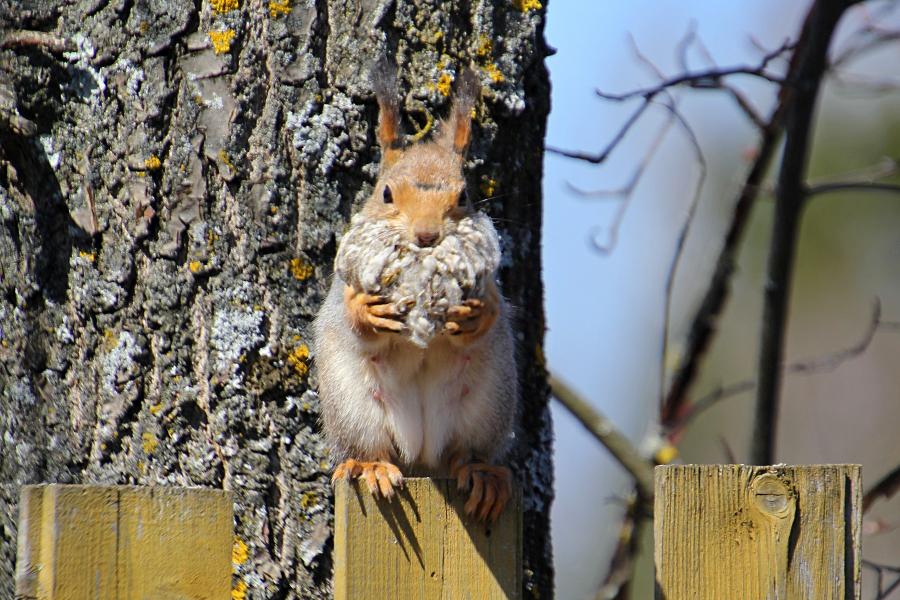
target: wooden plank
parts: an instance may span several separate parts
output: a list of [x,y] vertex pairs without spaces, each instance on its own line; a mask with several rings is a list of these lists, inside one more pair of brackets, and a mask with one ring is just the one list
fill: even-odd
[[466,496],[456,492],[455,482],[443,479],[409,478],[399,496],[392,501],[375,500],[360,482],[337,482],[335,507],[334,583],[336,600],[364,598],[483,599],[517,599],[521,597],[521,556],[522,532],[520,495],[517,491],[497,523],[488,528],[465,517],[462,509]]
[[116,598],[115,566],[116,560],[118,495],[114,488],[96,488],[89,486],[49,485],[44,489],[40,537],[39,585],[51,600],[83,600],[87,598]]
[[813,600],[860,599],[861,466],[855,465],[784,466],[760,467],[740,465],[674,465],[656,467],[654,522],[657,598],[668,600]]
[[112,487],[81,485],[24,486],[21,494],[17,562],[17,595],[42,600],[83,600],[87,598],[129,600],[156,598],[201,600],[227,598],[231,590],[232,505],[230,492],[191,488],[162,488]]
[[152,598],[210,600],[230,597],[232,576],[231,553],[233,542],[233,512],[230,494],[220,490],[193,488],[156,487],[122,488],[119,493],[119,524],[120,538],[118,552],[118,600],[141,600]]

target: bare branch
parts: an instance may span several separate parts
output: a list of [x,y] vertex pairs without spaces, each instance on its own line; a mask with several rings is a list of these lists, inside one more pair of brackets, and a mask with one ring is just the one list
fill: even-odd
[[889,499],[900,491],[900,464],[874,484],[863,496],[863,513],[867,512],[875,502],[881,499]]
[[654,464],[645,458],[635,446],[616,428],[612,422],[594,408],[575,391],[552,374],[548,379],[552,394],[614,457],[633,477],[642,501],[648,503],[652,501],[654,486]]

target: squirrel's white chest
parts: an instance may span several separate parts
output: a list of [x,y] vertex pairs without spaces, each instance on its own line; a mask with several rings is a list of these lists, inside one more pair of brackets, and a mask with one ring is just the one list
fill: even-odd
[[465,443],[466,422],[474,417],[472,398],[476,376],[471,354],[460,351],[448,345],[439,345],[425,350],[387,349],[369,356],[367,363],[374,407],[382,414],[382,426],[387,428],[395,448],[403,462],[436,468],[448,446],[454,443]]

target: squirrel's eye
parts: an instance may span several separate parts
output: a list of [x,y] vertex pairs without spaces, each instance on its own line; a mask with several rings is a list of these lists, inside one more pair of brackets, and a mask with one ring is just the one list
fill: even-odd
[[383,199],[385,204],[389,204],[393,203],[393,199],[392,192],[389,186],[385,185],[383,193]]
[[457,206],[462,206],[467,205],[468,201],[468,196],[467,189],[463,188],[459,195],[457,199]]

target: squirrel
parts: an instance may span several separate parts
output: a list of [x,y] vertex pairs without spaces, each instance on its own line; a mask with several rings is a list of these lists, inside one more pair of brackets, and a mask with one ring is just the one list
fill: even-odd
[[[510,308],[497,286],[495,262],[480,288],[480,297],[467,297],[445,310],[440,329],[425,344],[413,342],[407,334],[406,308],[383,293],[369,293],[343,280],[338,269],[314,325],[322,425],[336,465],[331,482],[359,477],[373,495],[391,499],[403,483],[403,472],[450,476],[468,497],[463,509],[468,516],[487,523],[497,520],[512,494],[512,473],[502,462],[508,450],[517,413],[519,391]],[[382,60],[373,69],[372,82],[380,113],[376,134],[382,158],[374,191],[354,219],[360,223],[383,225],[416,250],[434,248],[457,233],[461,220],[477,215],[467,200],[463,167],[472,129],[472,111],[480,96],[480,83],[471,69],[460,72],[449,117],[441,121],[436,138],[402,146],[396,67]],[[485,215],[487,221],[499,256],[496,233]],[[347,233],[340,244],[347,244]]]

